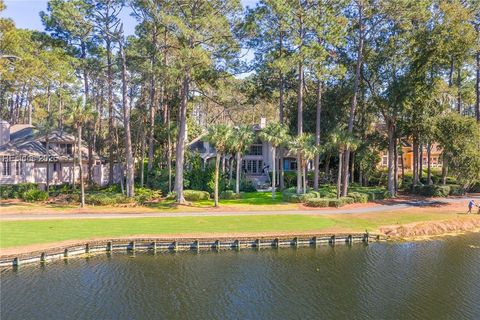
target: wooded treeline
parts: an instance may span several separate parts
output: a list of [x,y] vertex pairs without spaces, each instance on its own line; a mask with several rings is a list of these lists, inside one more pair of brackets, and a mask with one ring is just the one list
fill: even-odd
[[[338,168],[339,193],[346,197],[350,181],[366,185],[376,168],[381,151],[388,151],[388,190],[395,197],[402,176],[398,164],[402,143],[412,143],[414,154],[413,185],[419,183],[423,173],[421,153],[438,143],[443,149],[443,178],[452,173],[467,186],[480,180],[480,3],[473,0],[264,0],[252,8],[243,9],[239,0],[50,0],[47,11],[40,13],[46,32],[15,28],[13,20],[0,19],[0,117],[12,123],[27,123],[73,131],[88,144],[90,159],[94,151],[112,163],[124,163],[128,196],[133,196],[135,178],[141,184],[154,185],[157,179],[167,179],[170,191],[175,190],[178,203],[184,202],[183,193],[184,172],[189,158],[187,145],[206,134],[208,127],[217,124],[248,125],[257,124],[262,116],[283,126],[298,139],[298,164],[305,162],[302,153],[309,143],[315,147],[310,155],[314,163],[313,188],[318,188],[322,170],[328,178],[332,166]],[[130,11],[138,23],[133,35],[125,35],[120,13]],[[297,192],[305,192],[304,166],[297,165]],[[283,188],[283,169],[281,165],[279,187]],[[113,165],[108,178],[113,182]]]

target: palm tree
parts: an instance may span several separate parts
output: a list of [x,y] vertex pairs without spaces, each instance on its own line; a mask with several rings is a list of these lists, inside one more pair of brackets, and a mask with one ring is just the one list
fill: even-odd
[[310,134],[303,134],[303,135],[295,137],[290,143],[289,149],[293,152],[299,155],[299,161],[298,165],[303,177],[300,179],[303,186],[297,186],[297,193],[301,193],[298,190],[303,189],[304,195],[307,191],[307,186],[306,167],[308,162],[314,159],[316,155],[320,153],[320,147],[316,145],[314,136]]
[[78,100],[76,104],[74,104],[72,108],[70,117],[74,126],[77,131],[77,144],[78,142],[77,151],[77,159],[79,166],[80,185],[81,193],[81,199],[80,204],[82,208],[85,206],[85,189],[83,177],[82,152],[81,153],[82,143],[82,129],[83,125],[93,117],[94,113],[88,108],[83,108],[81,100]]
[[287,128],[283,125],[275,122],[270,122],[259,134],[260,140],[267,142],[272,145],[272,199],[275,199],[276,177],[276,148],[286,143],[288,139],[288,132]]
[[236,182],[235,191],[238,195],[240,192],[241,168],[242,154],[248,150],[254,139],[254,135],[253,131],[251,127],[247,125],[243,125],[234,128],[229,140],[229,149],[235,153],[236,157]]
[[216,151],[215,174],[214,202],[215,207],[218,207],[219,171],[221,155],[225,153],[227,149],[229,140],[232,133],[232,128],[224,124],[219,124],[212,126],[208,129],[208,133],[206,137],[206,140],[215,147]]
[[332,132],[329,138],[329,143],[331,147],[338,150],[339,163],[337,181],[337,198],[340,197],[342,176],[343,164],[344,160],[343,157],[345,150],[355,151],[359,144],[358,140],[354,138],[352,134],[342,128],[338,129],[338,128]]

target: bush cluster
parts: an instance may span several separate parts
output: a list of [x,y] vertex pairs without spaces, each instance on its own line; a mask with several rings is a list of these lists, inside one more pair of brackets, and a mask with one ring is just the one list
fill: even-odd
[[24,197],[24,193],[30,190],[39,190],[39,188],[38,184],[34,183],[18,183],[20,184],[12,185],[0,185],[0,199],[5,199],[22,198]]
[[352,204],[355,202],[353,198],[349,197],[341,197],[337,199],[335,198],[312,198],[308,199],[305,201],[305,205],[311,207],[341,207],[348,204]]
[[367,203],[369,200],[369,195],[365,193],[355,192],[350,192],[347,196],[353,199],[355,203]]
[[229,200],[230,199],[240,199],[241,197],[240,195],[235,193],[235,192],[231,190],[227,190],[220,193],[220,198],[223,199]]
[[135,198],[136,202],[141,204],[161,198],[162,194],[163,193],[159,190],[154,190],[146,188],[144,188],[138,187],[140,188],[135,188]]
[[48,200],[48,193],[37,188],[38,189],[30,189],[26,191],[22,194],[22,199],[27,202],[44,201]]
[[424,196],[429,197],[446,197],[449,195],[462,195],[464,192],[462,187],[458,185],[418,185],[413,187],[411,191],[415,194]]
[[[91,205],[106,206],[110,205],[112,206],[122,204],[127,204],[135,202],[135,198],[129,198],[120,193],[112,193],[103,192],[99,193],[85,194],[85,203]],[[77,194],[75,198],[79,202],[79,195]]]
[[193,190],[184,190],[184,196],[185,200],[190,201],[195,201],[206,200],[210,199],[210,195],[209,193],[205,191]]

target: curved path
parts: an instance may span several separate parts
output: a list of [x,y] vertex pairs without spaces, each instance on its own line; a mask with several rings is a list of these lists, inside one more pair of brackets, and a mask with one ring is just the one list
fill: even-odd
[[402,201],[392,204],[385,204],[369,207],[344,209],[340,208],[336,209],[332,209],[288,210],[242,211],[227,211],[223,212],[219,211],[177,212],[132,213],[89,213],[87,212],[81,213],[6,213],[0,214],[0,221],[33,220],[48,220],[71,219],[100,219],[125,218],[180,217],[225,216],[260,215],[307,215],[340,214],[371,213],[398,210],[414,207],[422,207],[463,202],[469,199],[480,200],[480,196],[471,196],[459,198],[442,198],[430,200],[408,200]]

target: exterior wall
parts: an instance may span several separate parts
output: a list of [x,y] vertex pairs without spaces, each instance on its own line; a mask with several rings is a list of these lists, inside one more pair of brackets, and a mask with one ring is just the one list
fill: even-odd
[[[402,150],[403,154],[404,166],[405,170],[413,170],[413,153],[412,148],[408,147],[403,147]],[[432,148],[431,153],[431,168],[442,168],[441,149],[437,148]],[[377,166],[380,168],[388,168],[388,152],[383,152],[381,155],[381,159],[379,164]],[[428,164],[428,158],[426,150],[424,150],[422,156],[422,163],[424,168],[426,168]],[[401,169],[401,162],[399,157],[398,165]]]

